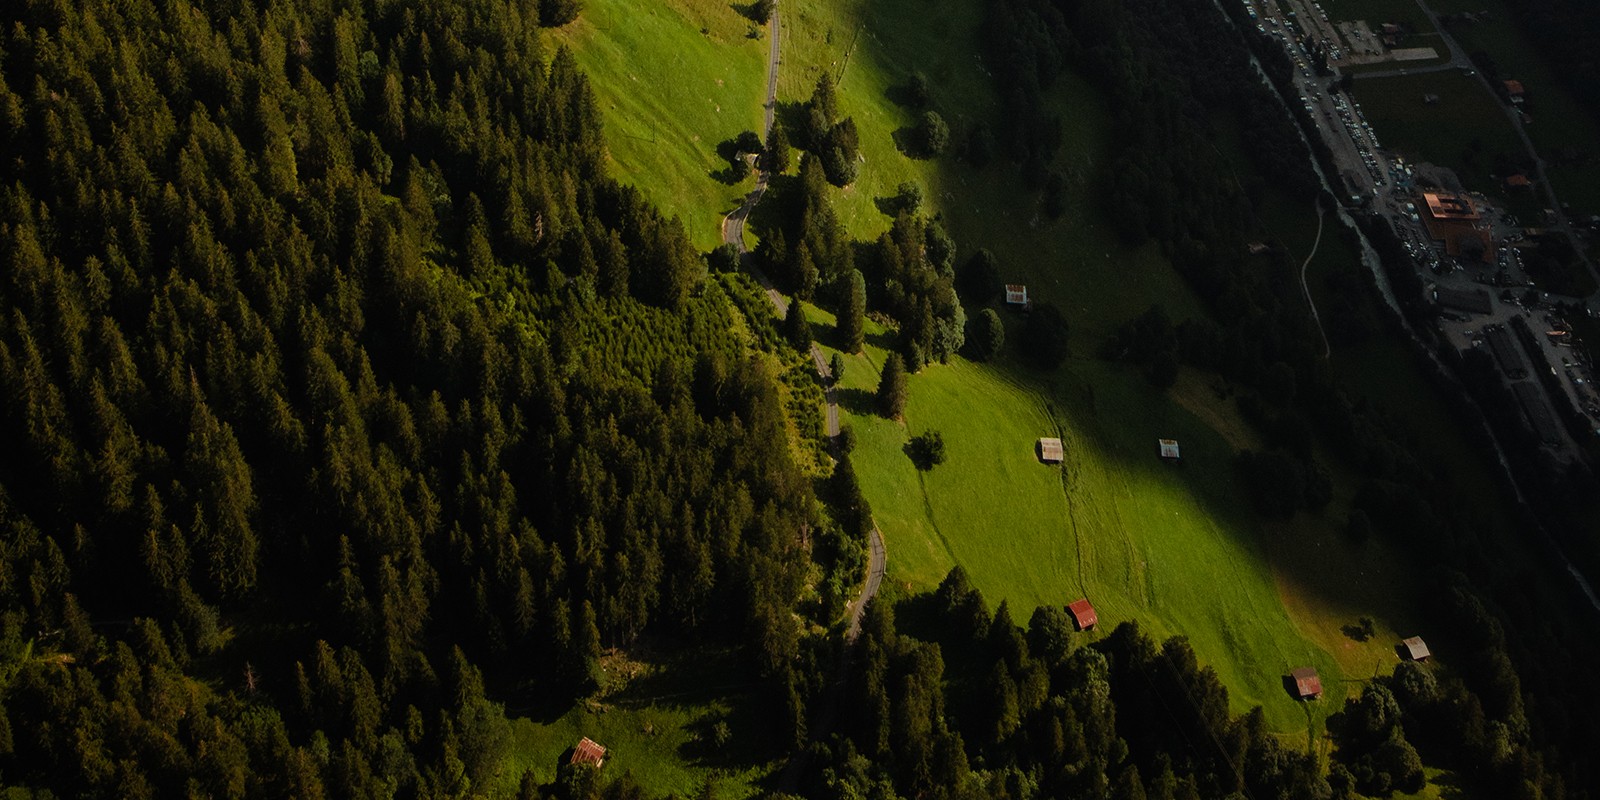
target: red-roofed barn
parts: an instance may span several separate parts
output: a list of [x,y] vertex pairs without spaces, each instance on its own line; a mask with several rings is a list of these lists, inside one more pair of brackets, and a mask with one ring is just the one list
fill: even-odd
[[1294,681],[1296,693],[1299,699],[1318,699],[1322,693],[1322,687],[1319,676],[1313,667],[1302,667],[1292,671],[1291,676]]
[[1088,599],[1084,598],[1072,602],[1067,607],[1077,629],[1083,631],[1093,628],[1098,622],[1097,613]]
[[587,737],[582,737],[579,742],[574,748],[568,763],[575,765],[585,765],[600,768],[603,764],[607,753],[607,749]]

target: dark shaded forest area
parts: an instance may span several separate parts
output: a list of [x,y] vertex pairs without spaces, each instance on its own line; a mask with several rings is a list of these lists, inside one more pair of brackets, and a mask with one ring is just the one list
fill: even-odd
[[0,41],[0,305],[0,526],[0,774],[6,784],[86,797],[462,795],[496,775],[506,745],[506,720],[483,686],[525,702],[559,702],[585,690],[599,648],[658,633],[742,642],[777,720],[800,720],[799,599],[813,568],[799,531],[823,525],[811,487],[784,448],[749,444],[787,439],[773,377],[728,330],[730,306],[682,229],[604,174],[598,112],[569,52],[544,53],[527,3],[256,3],[40,2],[7,4]]

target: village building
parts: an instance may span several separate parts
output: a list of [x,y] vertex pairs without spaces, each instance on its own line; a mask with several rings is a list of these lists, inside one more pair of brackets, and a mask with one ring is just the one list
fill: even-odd
[[1465,194],[1440,190],[1422,191],[1419,215],[1431,238],[1444,246],[1447,256],[1490,262],[1495,254],[1492,232],[1489,225],[1471,198]]
[[1004,288],[1005,292],[1005,303],[1009,306],[1014,306],[1019,307],[1025,310],[1029,307],[1029,299],[1026,285],[1020,284],[1006,284]]
[[1170,461],[1177,461],[1181,459],[1180,450],[1178,442],[1171,439],[1158,439],[1158,450],[1161,458]]

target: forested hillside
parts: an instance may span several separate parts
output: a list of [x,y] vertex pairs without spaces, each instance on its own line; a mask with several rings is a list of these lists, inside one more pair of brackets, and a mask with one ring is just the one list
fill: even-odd
[[496,697],[556,703],[586,689],[599,649],[654,633],[742,642],[777,721],[799,722],[798,604],[814,574],[806,545],[829,535],[808,481],[792,461],[773,375],[730,330],[732,306],[675,219],[666,219],[608,176],[593,97],[568,52],[543,52],[532,4],[516,2],[38,2],[7,3],[0,45],[0,487],[0,782],[68,797],[461,796],[504,784],[505,720]]

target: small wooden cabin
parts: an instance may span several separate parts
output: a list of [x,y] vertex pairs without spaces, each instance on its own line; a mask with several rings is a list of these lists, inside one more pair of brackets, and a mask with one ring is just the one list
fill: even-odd
[[582,737],[573,750],[569,763],[573,765],[584,765],[591,766],[597,769],[603,765],[607,753],[607,749],[587,737]]
[[1040,438],[1037,443],[1038,458],[1043,462],[1049,464],[1061,463],[1064,459],[1064,447],[1060,438]]
[[1403,644],[1407,652],[1408,657],[1415,662],[1423,662],[1430,658],[1431,654],[1426,644],[1422,638],[1418,636],[1413,636],[1403,640]]
[[1098,622],[1097,613],[1087,598],[1072,601],[1066,608],[1072,617],[1076,628],[1080,631],[1085,631],[1093,628]]
[[1315,669],[1311,667],[1303,667],[1291,671],[1291,677],[1294,681],[1297,698],[1304,700],[1321,698],[1322,690],[1320,679]]

